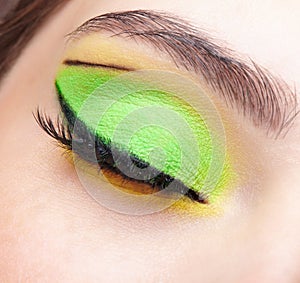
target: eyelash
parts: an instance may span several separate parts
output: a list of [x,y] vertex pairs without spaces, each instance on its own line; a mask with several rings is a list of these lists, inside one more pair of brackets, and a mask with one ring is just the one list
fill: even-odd
[[[83,132],[79,138],[74,139],[72,132],[72,128],[68,122],[64,123],[59,116],[54,120],[38,108],[33,115],[38,125],[52,138],[56,140],[61,147],[67,151],[74,152],[73,146],[73,142],[77,142],[82,148],[83,152],[75,152],[77,154],[87,161],[91,161],[91,159],[87,158],[90,154],[96,155],[97,159],[97,164],[100,170],[106,169],[121,176],[126,181],[132,181],[149,185],[154,190],[155,188],[160,191],[166,188],[171,183],[175,184],[174,192],[182,194],[194,202],[204,204],[208,204],[208,200],[206,196],[188,188],[180,181],[152,167],[150,167],[151,170],[155,170],[155,177],[144,180],[135,180],[127,176],[120,171],[113,157],[111,147],[110,145],[106,145],[98,139],[91,136],[91,134],[83,124],[81,128]],[[148,164],[140,160],[134,156],[129,156],[133,163],[139,168],[144,168],[149,166]],[[89,137],[93,141],[94,145],[89,141]],[[125,153],[121,153],[121,155]]]

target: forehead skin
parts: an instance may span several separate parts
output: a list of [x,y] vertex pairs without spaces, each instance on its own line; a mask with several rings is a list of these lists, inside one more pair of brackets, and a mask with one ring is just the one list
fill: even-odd
[[[137,217],[116,214],[100,206],[90,198],[82,188],[70,163],[66,162],[61,150],[36,126],[31,113],[39,105],[51,113],[58,113],[53,80],[65,47],[65,36],[89,18],[108,12],[135,9],[152,9],[174,13],[191,20],[200,27],[212,31],[214,35],[230,43],[230,47],[248,56],[282,77],[292,86],[300,84],[299,30],[300,6],[299,1],[184,1],[180,0],[160,1],[121,1],[99,0],[83,1],[77,0],[71,2],[42,26],[1,85],[0,94],[0,191],[0,280],[6,282],[215,282],[300,282],[299,264],[300,260],[300,211],[299,207],[300,191],[300,161],[299,128],[297,120],[284,139],[270,140],[255,129],[249,129],[246,142],[256,141],[256,152],[263,152],[262,159],[264,179],[254,187],[248,187],[246,193],[229,205],[227,214],[220,218],[195,218],[175,213],[166,213]],[[244,125],[243,117],[238,117],[238,123]]]

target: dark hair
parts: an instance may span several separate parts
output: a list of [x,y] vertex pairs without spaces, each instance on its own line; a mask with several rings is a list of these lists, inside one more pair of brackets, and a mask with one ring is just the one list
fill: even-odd
[[32,38],[36,31],[47,18],[54,11],[63,4],[67,2],[67,0],[19,0],[13,7],[9,7],[0,1],[0,9],[2,10],[6,8],[13,8],[5,15],[0,15],[4,17],[0,23],[0,81],[4,75],[16,60],[27,43]]

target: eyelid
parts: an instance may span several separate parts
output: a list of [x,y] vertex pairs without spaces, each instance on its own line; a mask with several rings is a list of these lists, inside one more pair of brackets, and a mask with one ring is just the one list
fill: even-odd
[[228,52],[228,48],[221,47],[212,40],[209,35],[197,29],[178,17],[159,12],[143,10],[130,11],[111,13],[99,16],[89,20],[68,36],[73,40],[77,40],[86,35],[101,32],[108,32],[118,37],[140,41],[168,55],[176,65],[200,74],[212,91],[220,95],[229,106],[233,106],[246,116],[250,118],[255,126],[266,128],[267,133],[276,137],[288,130],[298,113],[296,95],[284,81],[274,76],[254,62],[246,63],[233,54]]
[[[75,113],[71,115],[77,119],[81,119],[78,111],[81,111],[82,107],[81,103],[85,103],[86,98],[91,94],[99,87],[98,95],[93,94],[92,98],[99,97],[99,101],[92,104],[98,107],[87,108],[89,114],[94,113],[98,115],[99,106],[104,103],[102,101],[105,96],[105,89],[107,89],[111,92],[111,96],[117,102],[115,90],[119,89],[120,83],[121,81],[122,85],[124,81],[125,85],[131,85],[129,94],[130,99],[135,98],[135,102],[128,100],[126,103],[138,106],[141,102],[141,106],[143,106],[143,100],[148,101],[148,95],[150,99],[145,105],[151,101],[155,102],[157,100],[152,100],[154,93],[149,94],[141,93],[139,97],[133,98],[136,96],[135,92],[131,93],[133,80],[128,84],[129,81],[127,80],[128,76],[132,76],[132,73],[138,76],[138,85],[140,85],[139,80],[141,79],[144,81],[147,76],[147,72],[123,72],[119,70],[114,70],[115,74],[113,77],[118,74],[118,72],[125,75],[118,76],[117,80],[119,83],[115,84],[113,79],[109,80],[109,75],[112,70],[107,68],[101,68],[90,66],[76,64],[76,66],[68,66],[64,65],[57,75],[57,79],[56,83],[58,91],[60,95],[60,100],[62,107],[64,113],[71,113],[68,108],[64,106],[64,102],[72,106],[74,112]],[[149,78],[153,81],[158,82],[161,80],[167,86],[172,89],[171,93],[178,91],[182,95],[186,92],[191,88],[193,95],[192,94],[193,99],[199,100],[199,88],[195,86],[190,85],[191,81],[184,82],[183,77],[181,78],[177,75],[168,72],[163,75],[168,76],[164,79],[161,71],[157,75],[157,71],[150,71],[151,74],[148,74]],[[179,110],[176,111],[182,112],[187,107],[192,107],[190,106],[184,106],[187,102],[183,102],[183,98],[178,96],[178,98],[172,97],[174,98],[168,97],[165,103],[169,103]],[[194,124],[193,129],[201,135],[205,135],[206,131],[201,131],[207,126],[204,126],[203,122],[199,121],[199,124]],[[104,133],[103,130],[111,128],[114,129],[114,124],[105,126],[102,130],[97,130],[97,134],[98,133],[103,136]],[[187,193],[191,199],[195,199],[195,197],[200,197],[192,191],[190,189]],[[165,95],[166,96],[167,92],[163,92],[158,94],[160,98],[159,101],[163,101]],[[101,90],[101,87],[98,86],[104,84],[105,81],[109,82],[109,86]],[[228,184],[224,180],[219,182],[217,178],[218,186],[222,186]],[[210,146],[206,143],[202,150],[202,152],[209,150]],[[210,118],[212,118],[210,108],[204,110]],[[87,123],[84,118],[80,121],[85,121],[88,128],[93,129],[92,124]],[[186,116],[187,120],[191,118],[195,116],[191,116],[190,112],[186,112],[188,116]],[[112,109],[112,114],[115,119],[115,113],[119,112],[117,109],[115,110]],[[187,136],[184,136],[186,143],[190,143],[189,139],[186,139]],[[210,159],[203,159],[202,163],[203,162],[209,162]],[[205,137],[205,140],[200,140],[204,143],[209,142]],[[71,124],[74,124],[73,120],[67,118]],[[199,200],[202,202],[207,202],[206,199]],[[121,93],[123,93],[125,89],[121,88]],[[208,103],[204,103],[201,107],[203,107]],[[171,76],[173,77],[168,79],[166,78]],[[107,109],[105,114],[109,113]],[[157,83],[153,84],[157,87]],[[162,143],[159,141],[158,145]],[[226,174],[222,177],[225,178]],[[148,84],[146,88],[148,90]],[[182,101],[179,104],[179,100]],[[109,140],[106,137],[105,140]],[[161,171],[167,174],[167,172]],[[154,77],[154,72],[156,74]],[[79,102],[78,106],[76,104]],[[147,160],[142,159],[143,161]],[[200,174],[198,177],[200,178]],[[201,180],[199,179],[197,182]]]

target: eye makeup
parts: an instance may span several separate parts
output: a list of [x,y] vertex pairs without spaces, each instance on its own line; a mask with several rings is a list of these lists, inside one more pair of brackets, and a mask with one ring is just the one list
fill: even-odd
[[[154,88],[156,80],[164,80],[163,76],[154,80],[149,86],[143,81],[143,77],[133,82],[130,76],[140,64],[144,66],[150,63],[148,59],[143,58],[140,63],[130,64],[130,60],[121,53],[119,62],[116,54],[111,63],[106,55],[101,61],[90,48],[93,41],[85,40],[83,45],[80,43],[68,52],[58,71],[55,82],[58,98],[64,120],[55,122],[38,111],[36,118],[42,128],[75,156],[78,161],[82,160],[87,168],[91,165],[101,171],[105,179],[99,177],[99,187],[105,181],[111,183],[114,188],[130,194],[143,195],[154,195],[159,192],[184,196],[178,203],[185,203],[179,206],[186,210],[189,206],[216,207],[233,186],[237,179],[232,165],[232,161],[224,143],[218,140],[218,135],[225,134],[207,120],[203,105],[199,108],[189,103],[185,96],[188,90],[181,86],[186,84],[184,76],[179,76],[169,83],[180,86],[180,88]],[[173,69],[168,67],[168,63],[159,65],[153,62],[153,66],[158,66],[157,70]],[[99,53],[112,52],[113,48],[109,51],[108,45],[101,51],[98,46]],[[200,90],[194,97],[206,96],[205,92]],[[130,88],[133,84],[142,85],[141,89]],[[209,120],[215,115],[211,111]],[[82,54],[86,54],[86,61]]]
[[[225,202],[235,200],[228,195],[234,188],[240,188],[238,196],[243,197],[244,184],[263,174],[256,161],[257,141],[251,140],[251,131],[258,127],[273,131],[284,118],[272,114],[275,108],[277,115],[281,109],[278,105],[281,89],[276,83],[275,79],[257,65],[248,64],[231,55],[227,49],[214,43],[210,37],[176,18],[149,11],[130,11],[103,15],[90,20],[68,35],[67,47],[61,64],[55,79],[58,100],[61,107],[61,119],[56,122],[41,113],[36,114],[37,121],[46,132],[67,149],[77,170],[76,161],[82,162],[83,167],[91,169],[100,192],[105,180],[119,189],[135,195],[155,195],[159,192],[167,190],[173,184],[173,193],[187,196],[180,199],[188,206],[198,207],[223,207]],[[133,83],[125,75],[147,70],[164,71],[180,75],[169,83],[177,86],[170,91],[169,87],[164,88],[146,87],[126,93],[127,87]],[[189,90],[184,89],[187,85],[183,78],[188,78],[199,88],[198,94],[193,92],[194,98],[202,103],[201,97],[210,97],[214,107],[213,112],[204,104],[199,107],[185,98]],[[268,101],[261,108],[264,96]],[[121,91],[127,94],[122,96],[118,95]],[[107,93],[107,86],[112,88]],[[242,119],[250,116],[251,120]],[[81,181],[80,171],[77,175]],[[213,124],[214,117],[218,122]]]
[[[163,189],[172,182],[176,184],[174,191],[184,194],[196,202],[206,204],[221,192],[229,182],[231,170],[227,159],[225,162],[224,167],[215,188],[207,194],[203,189],[204,182],[210,168],[213,151],[210,130],[199,113],[178,96],[159,90],[150,90],[133,92],[115,101],[112,92],[111,96],[99,93],[99,104],[105,100],[112,99],[112,105],[102,117],[100,123],[96,123],[93,115],[98,116],[97,109],[90,110],[89,117],[80,118],[80,110],[90,95],[107,82],[127,71],[116,68],[77,62],[76,64],[67,62],[59,70],[56,80],[56,85],[61,106],[68,123],[72,128],[76,119],[81,119],[80,123],[86,128],[85,136],[96,135],[96,152],[99,152],[97,158],[100,167],[127,178],[117,167],[126,167],[126,163],[120,159],[118,165],[112,159],[111,153],[112,147],[119,155],[128,156],[138,168],[147,168],[151,170],[140,180],[136,178],[131,178],[138,186],[148,184],[154,191]],[[172,111],[181,119],[186,122],[195,137],[196,145],[191,146],[192,141],[187,138],[183,140],[188,151],[182,156],[180,145],[172,135],[173,134],[165,129],[169,126],[165,123],[167,115],[166,110]],[[181,159],[197,154],[198,150],[201,154],[197,170],[189,174],[190,168],[179,168],[182,166]],[[129,144],[124,137],[129,134],[125,130],[131,127],[139,129],[132,135]],[[121,122],[124,128],[119,129],[120,134],[117,143],[114,137],[116,131]],[[82,152],[77,152],[82,159],[87,159]],[[155,123],[147,123],[155,116]],[[156,177],[149,177],[152,173]],[[159,149],[153,153],[153,149]],[[143,127],[137,125],[148,125]]]

